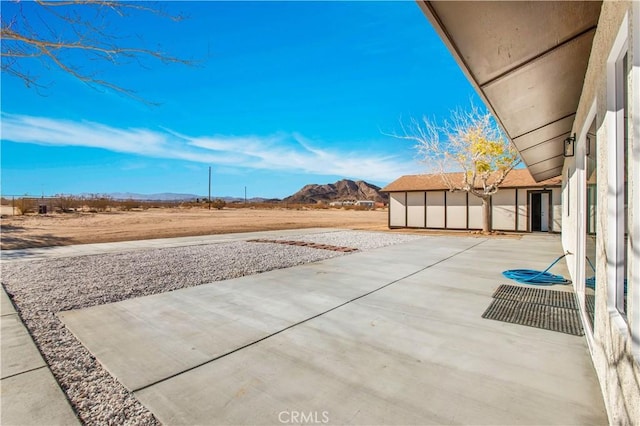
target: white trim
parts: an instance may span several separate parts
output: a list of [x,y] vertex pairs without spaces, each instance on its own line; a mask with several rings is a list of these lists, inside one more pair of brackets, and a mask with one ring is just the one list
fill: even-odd
[[570,180],[571,182],[571,167],[569,164],[566,169],[566,179],[565,183],[566,197],[566,216],[567,218],[571,217],[571,207],[570,203],[571,185]]
[[[577,143],[576,164],[576,180],[578,184],[576,189],[577,201],[577,217],[576,221],[577,227],[576,261],[575,265],[576,271],[576,281],[574,284],[575,291],[578,297],[584,330],[589,332],[585,333],[590,350],[593,351],[594,343],[593,339],[594,331],[591,327],[585,307],[585,292],[586,266],[586,242],[587,220],[588,216],[586,207],[587,195],[587,171],[586,150],[587,135],[593,123],[597,118],[597,100],[593,100],[579,134],[579,138]],[[602,230],[596,228],[596,234],[601,236]]]
[[[607,104],[606,121],[607,129],[606,142],[608,151],[607,156],[607,238],[606,246],[607,260],[607,300],[608,310],[612,321],[621,332],[628,331],[628,325],[623,315],[619,312],[620,300],[618,287],[624,278],[624,244],[619,244],[620,234],[620,226],[624,227],[624,221],[619,220],[624,212],[624,170],[620,168],[620,164],[624,164],[623,152],[620,148],[619,135],[624,133],[624,112],[618,109],[618,100],[622,95],[621,86],[617,84],[619,64],[628,49],[628,37],[629,19],[627,11],[624,17],[614,43],[607,59]],[[624,238],[624,229],[622,229],[622,238]]]
[[[585,152],[584,147],[585,133],[581,132],[577,149],[574,174],[576,183],[574,195],[577,207],[575,211],[576,242],[575,245],[576,249],[575,270],[575,276],[574,289],[579,298],[582,307],[584,305],[585,277],[585,269],[586,263],[585,259],[586,253],[586,218],[584,205],[586,205],[586,191]],[[583,126],[587,126],[586,122]],[[583,315],[583,323],[584,321],[584,313]]]
[[[632,27],[633,32],[632,37],[633,46],[630,97],[631,111],[633,115],[629,117],[633,128],[630,143],[630,178],[633,182],[632,193],[629,202],[629,210],[631,214],[631,220],[629,232],[629,237],[634,247],[640,247],[640,194],[638,190],[640,183],[640,52],[640,1],[633,2],[632,14],[633,18]],[[637,249],[631,257],[630,279],[628,285],[629,305],[632,311],[627,314],[630,321],[632,340],[632,352],[637,362],[640,362],[640,253]]]

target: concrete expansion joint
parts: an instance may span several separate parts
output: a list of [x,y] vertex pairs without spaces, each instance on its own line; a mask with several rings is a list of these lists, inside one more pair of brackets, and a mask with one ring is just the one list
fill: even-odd
[[32,368],[27,370],[21,371],[17,373],[3,377],[0,381],[3,381],[11,378],[29,373],[35,371],[43,369],[48,369],[48,364],[47,366],[46,364],[41,366]]
[[[163,378],[135,389],[130,390],[135,393],[152,387],[214,362],[223,358],[267,340],[284,332],[290,330],[336,310],[351,304],[368,296],[373,294],[440,264],[475,248],[489,240],[484,239],[483,240],[430,264],[404,276],[389,282],[372,290],[351,299],[345,302],[324,311],[303,320],[290,325],[261,338],[215,357]],[[268,240],[261,239],[259,240],[247,240],[254,242],[273,242]]]

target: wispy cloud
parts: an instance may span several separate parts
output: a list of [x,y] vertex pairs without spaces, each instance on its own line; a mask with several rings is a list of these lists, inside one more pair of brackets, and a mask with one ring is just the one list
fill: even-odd
[[216,135],[191,136],[166,128],[155,130],[140,128],[118,128],[90,121],[76,121],[2,113],[2,139],[14,142],[58,146],[72,146],[97,148],[155,158],[179,159],[189,162],[267,170],[301,172],[319,175],[332,175],[360,178],[377,181],[390,181],[403,174],[415,173],[420,169],[417,165],[397,156],[383,156],[370,153],[327,150],[298,133],[281,133],[265,136],[238,136]]

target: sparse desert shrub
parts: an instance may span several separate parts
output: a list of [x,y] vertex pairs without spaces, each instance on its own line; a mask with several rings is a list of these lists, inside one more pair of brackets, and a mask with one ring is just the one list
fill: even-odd
[[118,204],[121,209],[126,211],[130,211],[133,209],[140,207],[141,202],[131,199],[127,200],[121,201]]
[[110,206],[112,202],[111,198],[104,196],[97,196],[95,195],[90,198],[86,200],[86,203],[90,209],[90,211],[105,212]]
[[223,209],[226,205],[227,204],[224,200],[217,198],[219,199],[216,199],[211,202],[211,206],[219,210]]
[[18,210],[18,215],[24,215],[28,213],[32,213],[36,211],[36,204],[33,198],[23,197],[15,199],[15,206]]
[[79,205],[79,200],[75,197],[71,195],[58,194],[56,197],[56,207],[60,209],[63,212],[68,212],[73,210]]

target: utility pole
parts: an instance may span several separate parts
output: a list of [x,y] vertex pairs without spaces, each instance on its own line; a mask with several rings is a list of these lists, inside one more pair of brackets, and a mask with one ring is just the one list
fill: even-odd
[[245,185],[244,190],[244,203],[246,207],[247,201],[247,188]]
[[208,208],[210,211],[211,207],[211,166],[209,166],[209,182],[208,199]]

